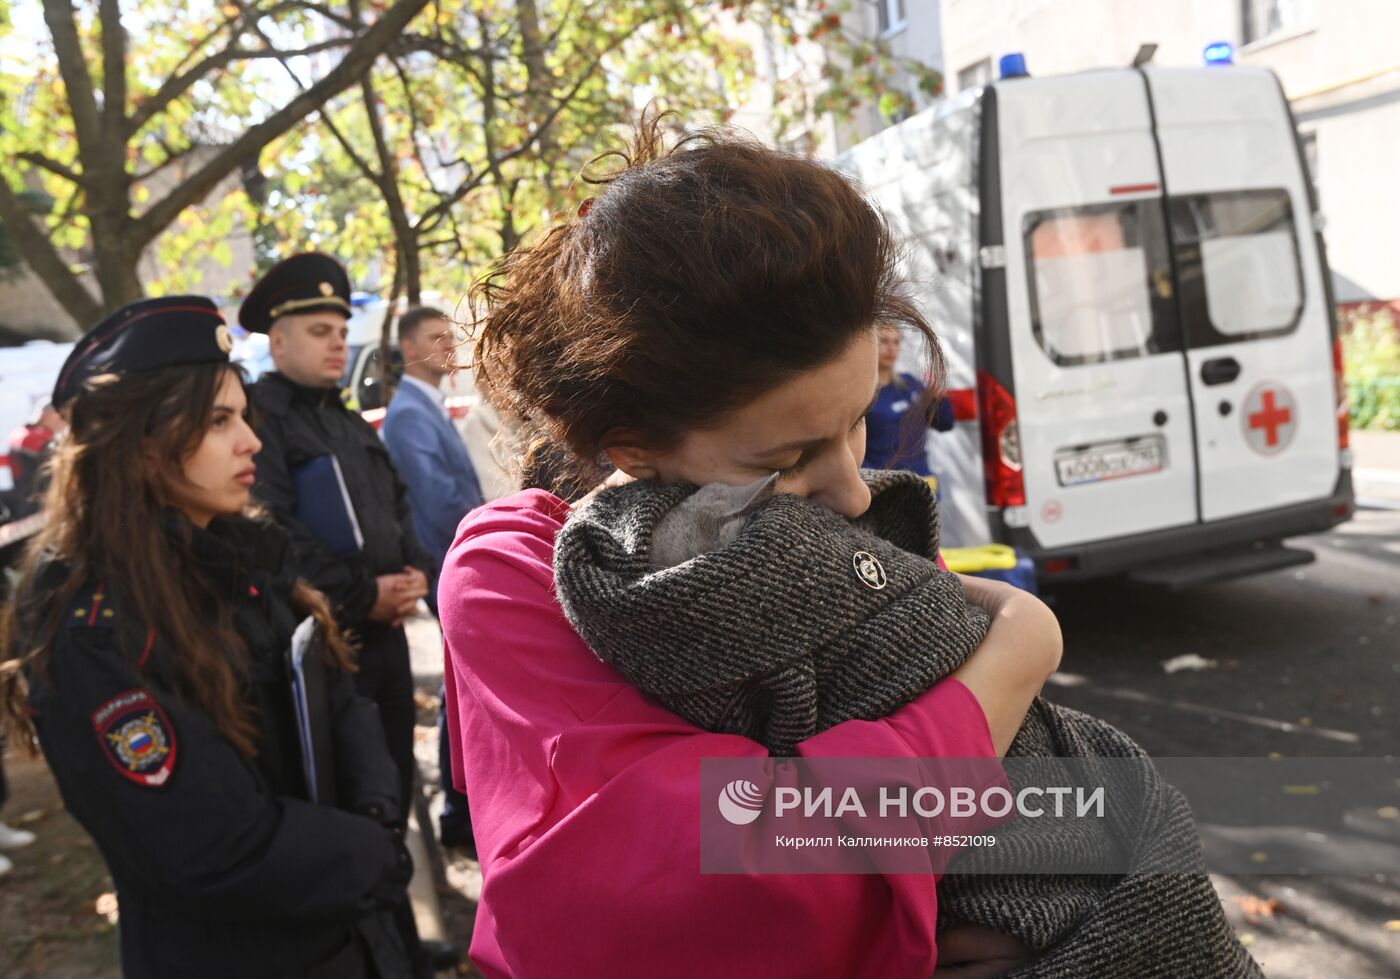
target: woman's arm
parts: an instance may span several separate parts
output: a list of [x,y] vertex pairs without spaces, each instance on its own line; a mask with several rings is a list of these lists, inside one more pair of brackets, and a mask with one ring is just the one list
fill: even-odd
[[1035,596],[1004,583],[959,574],[969,601],[985,609],[991,617],[991,626],[981,645],[952,676],[968,687],[984,711],[998,755],[1004,755],[1024,720],[1030,705],[1050,675],[1057,669],[1064,648],[1059,623],[1048,607]]
[[401,894],[408,875],[392,833],[370,819],[299,800],[268,795],[247,764],[200,710],[151,690],[122,660],[112,630],[97,628],[65,630],[49,663],[52,688],[35,703],[41,746],[64,791],[66,801],[100,843],[107,858],[125,864],[128,880],[139,881],[143,888],[232,919],[297,921],[358,918],[371,902]]
[[[444,568],[441,611],[449,658],[449,701],[459,777],[470,798],[485,882],[471,947],[473,959],[486,977],[662,975],[682,979],[712,976],[835,975],[864,979],[931,974],[935,957],[936,899],[933,874],[819,876],[702,874],[700,819],[716,815],[716,798],[701,793],[702,758],[766,758],[763,746],[741,737],[703,732],[648,699],[589,651],[560,612],[552,590],[552,540],[564,516],[559,503],[534,491],[488,505],[470,517]],[[842,724],[803,744],[804,755],[990,757],[991,744],[975,701],[958,683],[945,683],[886,720]]]

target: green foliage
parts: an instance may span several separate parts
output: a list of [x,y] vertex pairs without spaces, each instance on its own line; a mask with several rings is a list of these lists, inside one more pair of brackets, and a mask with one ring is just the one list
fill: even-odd
[[[935,95],[942,79],[932,68],[893,54],[887,40],[865,38],[868,7],[851,0],[617,0],[432,0],[364,79],[265,147],[247,173],[251,195],[232,177],[201,203],[186,208],[155,243],[153,294],[204,288],[194,256],[228,266],[249,238],[260,269],[295,250],[321,248],[345,260],[356,283],[386,290],[409,250],[419,260],[419,287],[459,297],[479,270],[554,214],[569,211],[594,192],[585,170],[650,100],[673,113],[678,131],[727,120],[747,99],[772,99],[778,139],[829,111],[842,118],[867,105],[893,117],[913,108],[915,91]],[[385,2],[284,3],[277,0],[122,0],[128,110],[140,121],[120,152],[101,162],[120,171],[135,216],[164,195],[164,188],[329,69],[343,52],[334,39],[367,23],[388,6]],[[14,164],[22,186],[40,189],[55,202],[46,219],[51,239],[71,262],[91,257],[93,234],[81,186],[62,171],[84,171],[62,71],[37,0],[0,1],[0,11],[24,8],[24,16],[0,17],[0,53],[24,51],[0,66],[0,161]],[[101,23],[95,2],[73,0],[80,46],[95,85],[101,86]],[[159,95],[171,79],[231,50],[240,51],[166,104]],[[802,69],[759,85],[755,45]],[[308,56],[270,57],[267,52],[321,48]]]
[[1381,304],[1367,304],[1355,308],[1338,310],[1352,427],[1356,428],[1400,431],[1400,318],[1392,307]]

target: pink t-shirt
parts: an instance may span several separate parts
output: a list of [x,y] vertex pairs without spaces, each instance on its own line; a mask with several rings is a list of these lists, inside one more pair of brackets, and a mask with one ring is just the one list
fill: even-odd
[[[465,518],[442,571],[438,595],[447,656],[445,680],[455,782],[468,796],[484,879],[470,956],[485,976],[542,979],[636,976],[697,977],[820,976],[927,979],[935,966],[936,878],[933,874],[823,876],[700,874],[700,759],[708,757],[766,757],[766,749],[750,739],[700,730],[647,698],[589,650],[566,622],[553,593],[553,541],[569,512],[567,503],[535,489],[484,505]],[[842,722],[799,745],[800,756],[995,758],[985,715],[965,685],[948,678],[884,720]]]

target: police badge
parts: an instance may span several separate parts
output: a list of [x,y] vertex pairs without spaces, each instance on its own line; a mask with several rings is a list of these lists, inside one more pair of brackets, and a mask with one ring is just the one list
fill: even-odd
[[145,690],[133,689],[113,697],[92,713],[93,726],[106,758],[122,775],[143,786],[156,787],[165,784],[173,770],[176,747],[173,728],[163,710]]

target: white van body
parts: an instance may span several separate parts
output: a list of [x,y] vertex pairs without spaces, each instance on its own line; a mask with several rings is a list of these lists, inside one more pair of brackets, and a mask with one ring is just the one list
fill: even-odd
[[949,367],[947,385],[961,424],[928,440],[932,470],[939,476],[946,544],[1010,543],[1031,555],[1046,582],[1121,573],[1176,586],[1311,561],[1310,552],[1280,545],[1285,537],[1321,531],[1350,518],[1353,507],[1339,356],[1321,227],[1286,99],[1270,71],[1245,67],[1163,68],[1147,66],[1045,78],[1012,77],[960,95],[854,146],[839,162],[878,201],[905,247],[911,289],[942,340]]

